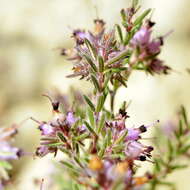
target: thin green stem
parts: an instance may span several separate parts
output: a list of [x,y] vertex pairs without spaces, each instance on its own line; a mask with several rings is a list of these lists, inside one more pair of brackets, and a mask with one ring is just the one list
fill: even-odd
[[110,90],[110,106],[112,114],[114,114],[115,104],[115,98],[119,87],[115,87],[117,88],[114,88],[114,90]]

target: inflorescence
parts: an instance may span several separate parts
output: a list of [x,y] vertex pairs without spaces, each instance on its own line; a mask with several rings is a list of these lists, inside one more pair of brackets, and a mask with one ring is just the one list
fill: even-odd
[[[143,71],[148,74],[168,74],[171,69],[160,60],[159,56],[166,36],[152,37],[154,22],[147,18],[151,10],[149,9],[143,12],[140,16],[136,16],[139,9],[138,1],[134,0],[130,8],[121,10],[122,25],[116,24],[113,29],[107,30],[105,21],[98,19],[94,20],[95,28],[92,32],[79,29],[73,31],[73,39],[76,46],[72,49],[61,49],[61,55],[66,56],[68,60],[73,61],[73,73],[67,77],[79,77],[88,81],[92,84],[93,90],[90,95],[84,95],[77,99],[74,105],[70,105],[64,101],[64,112],[60,107],[62,103],[59,98],[53,98],[48,95],[45,95],[51,102],[53,110],[53,116],[51,120],[47,121],[38,121],[32,117],[32,119],[38,123],[41,134],[41,143],[36,152],[36,156],[44,156],[52,152],[56,156],[58,151],[63,153],[66,157],[61,162],[68,170],[69,174],[76,183],[76,188],[99,189],[109,190],[114,189],[136,190],[141,188],[146,184],[150,182],[153,190],[156,185],[155,174],[147,171],[144,175],[138,176],[137,172],[140,163],[147,162],[157,163],[156,159],[151,156],[154,149],[153,145],[145,145],[142,140],[144,135],[155,123],[151,125],[143,125],[135,127],[128,127],[127,122],[128,117],[127,110],[128,104],[124,101],[119,110],[115,110],[115,97],[118,90],[122,86],[127,87],[127,82],[130,75],[135,71]],[[110,97],[110,106],[105,106],[105,102]]]
[[0,190],[3,189],[6,184],[9,183],[10,180],[8,172],[12,167],[9,161],[12,160],[19,159],[21,155],[22,156],[24,152],[20,149],[16,147],[13,147],[10,142],[14,137],[17,133],[17,127],[18,127],[15,123],[14,125],[8,128],[1,128],[0,131]]

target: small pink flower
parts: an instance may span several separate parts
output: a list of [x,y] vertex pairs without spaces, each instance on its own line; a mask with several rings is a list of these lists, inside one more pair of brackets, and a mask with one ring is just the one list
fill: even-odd
[[117,129],[117,131],[123,131],[125,128],[125,121],[123,120],[118,120],[120,121],[116,121],[112,122],[115,129]]
[[133,140],[138,140],[139,138],[139,136],[141,132],[137,129],[129,128],[128,131],[127,138],[126,136],[126,141]]
[[74,30],[73,35],[78,45],[79,44],[80,45],[84,43],[84,40],[85,38],[90,40],[90,36],[89,33],[81,30]]
[[11,145],[6,142],[1,142],[0,147],[0,160],[8,160],[17,159],[19,158],[18,154],[20,149],[16,148],[17,147],[12,147]]
[[148,49],[149,53],[154,54],[159,53],[160,52],[160,48],[161,44],[160,40],[152,40],[148,45]]
[[45,124],[47,123],[43,124],[38,128],[42,131],[42,135],[50,135],[54,134],[55,130],[50,124]]
[[127,146],[125,151],[126,155],[134,159],[138,158],[143,152],[144,147],[140,142],[134,141],[130,141]]
[[74,116],[73,112],[68,112],[66,118],[66,119],[69,124],[69,125],[73,125],[77,120]]
[[142,27],[138,32],[136,32],[131,41],[131,44],[135,46],[139,45],[141,46],[145,45],[149,42],[151,33],[151,30],[146,27]]
[[171,68],[167,66],[162,63],[164,62],[158,59],[154,59],[148,64],[150,65],[148,65],[151,72],[154,72],[159,74],[162,73],[167,74],[170,69]]
[[44,157],[42,156],[44,156],[50,152],[51,152],[47,146],[40,146],[42,147],[38,147],[36,151],[36,155]]

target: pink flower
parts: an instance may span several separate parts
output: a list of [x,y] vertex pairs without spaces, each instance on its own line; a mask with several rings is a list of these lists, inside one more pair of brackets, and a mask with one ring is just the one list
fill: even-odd
[[73,112],[68,112],[66,118],[66,119],[69,124],[69,125],[73,125],[77,120],[74,116]]
[[89,33],[86,32],[81,30],[74,30],[73,35],[78,45],[80,45],[84,43],[84,40],[85,38],[90,40],[90,36]]
[[159,53],[160,52],[160,48],[161,44],[160,40],[152,40],[148,45],[148,49],[149,53],[154,54]]
[[51,152],[47,146],[40,146],[42,147],[38,147],[36,151],[36,155],[44,157],[42,156],[44,156],[50,152]]
[[15,147],[13,147],[6,142],[1,142],[0,145],[0,160],[8,160],[17,159],[19,158],[18,154],[20,150],[21,149],[19,149]]
[[143,27],[137,32],[136,32],[131,41],[131,44],[135,46],[141,45],[139,46],[141,46],[145,45],[149,42],[151,33],[151,30],[145,27]]
[[144,147],[140,142],[134,141],[130,141],[127,146],[125,152],[126,155],[134,159],[138,158],[143,152]]
[[159,74],[162,73],[167,74],[170,69],[171,68],[167,66],[162,63],[164,62],[158,59],[154,59],[152,60],[151,61],[148,66],[150,71],[150,72],[154,72]]
[[129,128],[128,131],[127,138],[126,136],[126,141],[133,140],[138,140],[139,138],[139,136],[141,132],[137,129],[135,129]]
[[125,121],[124,120],[120,120],[118,121],[113,121],[112,123],[114,128],[119,132],[124,130],[125,128]]
[[143,125],[142,125],[138,128],[130,128],[126,129],[128,130],[127,138],[126,136],[126,141],[133,140],[135,141],[141,138],[140,135],[142,133],[146,132],[147,131],[147,127]]
[[79,129],[78,127],[80,133],[81,133],[85,132],[87,128],[86,127],[84,124],[80,126],[79,125]]
[[42,131],[42,135],[51,135],[55,133],[55,128],[53,127],[49,124],[45,124],[47,123],[43,124],[40,126],[39,125],[39,129]]

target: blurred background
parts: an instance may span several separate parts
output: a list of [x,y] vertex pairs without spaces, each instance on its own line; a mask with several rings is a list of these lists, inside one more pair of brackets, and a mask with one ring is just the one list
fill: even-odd
[[[49,102],[41,96],[42,93],[57,90],[64,93],[68,91],[70,85],[74,85],[78,89],[82,88],[88,90],[88,83],[84,81],[79,81],[76,79],[68,79],[64,77],[69,74],[72,64],[59,55],[59,47],[72,47],[71,33],[73,29],[80,28],[92,29],[93,25],[93,21],[97,16],[105,20],[109,29],[120,20],[119,10],[129,5],[130,0],[35,0],[31,1],[27,0],[0,0],[0,126],[8,126],[14,123],[19,123],[31,116],[41,120],[47,120],[51,115],[51,108]],[[186,70],[190,65],[189,61],[190,57],[190,0],[185,0],[181,1],[177,0],[141,0],[142,8],[154,8],[152,20],[156,22],[155,31],[156,35],[164,34],[171,30],[175,31],[167,38],[161,57],[174,71],[169,76],[160,76],[152,77],[138,72],[133,74],[129,81],[128,89],[121,89],[118,95],[119,99],[118,105],[124,100],[133,100],[128,111],[131,117],[130,122],[133,124],[151,123],[160,118],[162,123],[173,116],[182,103],[190,113],[190,75]],[[45,186],[48,182],[47,175],[52,172],[51,157],[34,160],[32,156],[21,158],[21,162],[17,161],[14,162],[15,167],[13,173],[14,184],[9,187],[14,190],[39,189],[39,185],[34,184],[37,178],[45,178]],[[29,152],[34,152],[36,147],[39,143],[39,132],[37,129],[36,124],[31,121],[26,121],[21,126],[15,142],[18,146]],[[190,170],[186,169],[175,174],[170,178],[175,179],[178,189],[183,190],[188,190]]]

